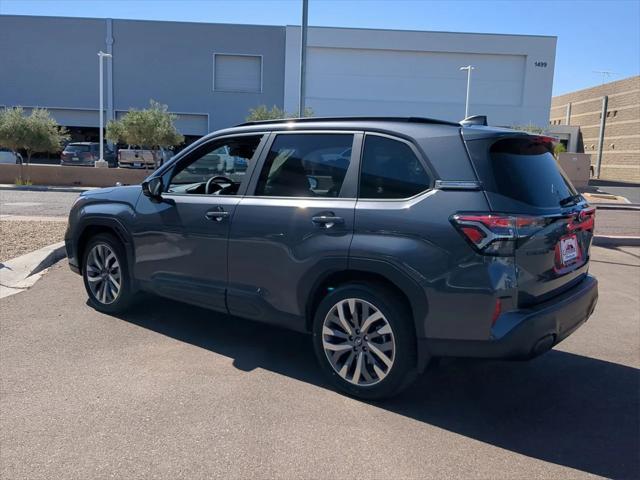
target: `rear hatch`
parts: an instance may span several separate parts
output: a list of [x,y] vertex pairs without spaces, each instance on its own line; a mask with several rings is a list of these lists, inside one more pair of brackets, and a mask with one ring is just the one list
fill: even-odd
[[91,153],[90,145],[84,144],[68,144],[64,149],[61,155],[62,160],[67,161],[80,163],[94,160],[93,156]]
[[553,156],[553,140],[548,137],[510,133],[497,137],[468,140],[469,153],[484,189],[493,217],[511,219],[496,223],[493,233],[511,235],[512,250],[506,252],[515,258],[518,282],[518,304],[523,307],[544,301],[566,290],[581,280],[587,273],[595,216],[595,211],[575,189]]

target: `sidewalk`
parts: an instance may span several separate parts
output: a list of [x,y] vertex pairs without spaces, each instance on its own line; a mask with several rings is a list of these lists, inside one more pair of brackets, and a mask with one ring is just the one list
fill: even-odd
[[83,187],[61,186],[48,186],[40,185],[20,186],[12,184],[0,184],[0,190],[10,190],[33,191],[47,191],[77,193],[81,193],[85,191],[98,189],[100,187]]

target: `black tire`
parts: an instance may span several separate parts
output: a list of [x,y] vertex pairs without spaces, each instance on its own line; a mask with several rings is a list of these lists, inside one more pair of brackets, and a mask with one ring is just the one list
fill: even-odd
[[[119,239],[111,233],[100,233],[90,238],[84,249],[82,263],[82,275],[84,283],[89,299],[89,304],[95,309],[101,312],[112,314],[122,313],[130,307],[134,299],[134,295],[129,274],[125,249]],[[87,263],[90,254],[96,245],[105,245],[112,251],[115,256],[120,268],[120,287],[118,293],[113,301],[109,303],[103,303],[93,292],[89,284]]]
[[[313,322],[313,337],[314,351],[322,369],[336,388],[351,396],[367,400],[378,400],[396,395],[413,382],[417,375],[417,360],[415,332],[409,307],[394,292],[376,285],[360,283],[350,283],[336,288],[321,301],[315,312]],[[390,326],[395,344],[395,353],[392,365],[388,370],[385,377],[372,385],[359,385],[352,383],[354,374],[350,381],[341,377],[328,359],[331,353],[326,353],[323,344],[323,328],[326,317],[339,302],[347,299],[358,299],[363,300],[381,312]],[[351,354],[348,349],[345,354]]]

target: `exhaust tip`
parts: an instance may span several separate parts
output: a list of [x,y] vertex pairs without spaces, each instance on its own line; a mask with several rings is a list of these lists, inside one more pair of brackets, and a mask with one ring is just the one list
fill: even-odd
[[555,343],[556,335],[550,334],[539,339],[534,345],[531,352],[531,356],[534,357],[538,356],[546,352],[552,348]]

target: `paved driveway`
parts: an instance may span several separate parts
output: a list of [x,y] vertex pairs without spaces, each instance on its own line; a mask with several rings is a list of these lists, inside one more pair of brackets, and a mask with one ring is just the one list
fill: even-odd
[[586,478],[595,475],[618,478],[639,478],[639,442],[640,248],[620,251],[595,248],[592,269],[601,281],[600,302],[593,319],[555,350],[532,362],[448,360],[423,375],[417,384],[397,399],[372,405],[351,399],[329,390],[315,364],[308,337],[147,296],[132,313],[120,318],[99,314],[86,306],[80,278],[59,264],[30,291],[2,300],[0,320],[1,397],[0,402],[0,478],[333,478]]
[[17,216],[31,216],[40,217],[44,216],[61,217],[68,217],[70,208],[80,193],[72,192],[40,191],[18,190],[8,190],[0,189],[0,216],[8,215]]

